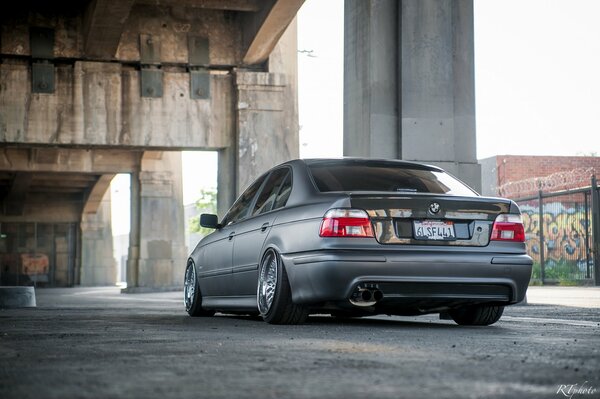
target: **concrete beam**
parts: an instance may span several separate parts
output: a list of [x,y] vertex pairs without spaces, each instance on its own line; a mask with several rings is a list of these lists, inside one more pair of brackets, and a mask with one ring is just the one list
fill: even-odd
[[106,175],[102,175],[96,182],[88,194],[86,200],[83,210],[83,214],[95,214],[98,210],[109,187],[112,180],[115,176],[115,174],[108,174]]
[[95,149],[91,150],[59,148],[34,148],[30,149],[18,147],[5,147],[0,149],[0,171],[7,172],[37,172],[44,173],[53,172],[105,174],[128,173],[134,172],[139,168],[141,155],[140,151],[113,149]]
[[190,76],[185,73],[165,71],[163,75],[164,97],[151,99],[140,97],[140,72],[117,63],[91,62],[78,61],[73,65],[56,66],[56,91],[54,95],[42,96],[31,93],[31,74],[27,65],[6,64],[0,63],[0,122],[0,142],[16,145],[21,144],[40,147],[51,145],[124,148],[145,150],[218,149],[227,147],[231,144],[227,139],[233,116],[230,104],[234,101],[232,90],[232,77],[228,74],[210,74],[210,99],[190,100]]
[[[162,5],[205,9],[224,10],[232,11],[255,12],[260,10],[260,0],[162,0],[158,3]],[[151,5],[156,6],[158,2],[155,0],[137,0],[136,3],[139,4]]]
[[253,65],[261,63],[267,60],[271,52],[293,19],[304,2],[304,0],[268,0],[261,10],[255,13],[244,16],[243,26],[242,26],[244,49],[243,63],[247,65]]
[[82,193],[78,193],[56,193],[52,195],[29,195],[24,205],[24,209],[22,215],[0,215],[0,222],[31,223],[76,223],[80,222],[83,205]]
[[119,45],[120,39],[124,28],[135,0],[121,0],[117,1],[105,0],[94,0],[90,2],[84,16],[83,24],[84,30],[84,51],[86,56],[95,58],[110,59],[114,58]]

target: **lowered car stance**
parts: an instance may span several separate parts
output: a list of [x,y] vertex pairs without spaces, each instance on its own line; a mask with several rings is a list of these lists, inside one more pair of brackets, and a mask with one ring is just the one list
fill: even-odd
[[338,317],[355,317],[381,314],[409,316],[436,313],[461,325],[490,325],[499,320],[505,306],[517,303],[524,299],[531,274],[532,259],[526,255],[524,230],[518,205],[507,199],[482,197],[466,185],[438,167],[403,161],[343,158],[334,159],[293,160],[275,167],[254,181],[237,200],[220,222],[216,215],[201,214],[200,225],[216,230],[201,240],[188,259],[185,275],[184,299],[187,312],[192,316],[211,316],[216,312],[248,314],[260,314],[267,323],[296,324],[304,322],[310,313],[329,314]]

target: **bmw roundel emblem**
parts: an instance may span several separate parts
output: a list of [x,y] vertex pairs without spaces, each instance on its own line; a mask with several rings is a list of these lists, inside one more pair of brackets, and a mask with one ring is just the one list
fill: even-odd
[[436,202],[432,202],[429,206],[429,211],[433,214],[437,214],[440,210],[440,204]]

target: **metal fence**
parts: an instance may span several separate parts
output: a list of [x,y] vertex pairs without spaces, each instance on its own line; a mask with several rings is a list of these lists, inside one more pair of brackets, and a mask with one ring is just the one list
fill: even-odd
[[600,285],[598,250],[598,241],[600,237],[598,233],[600,208],[598,189],[594,178],[589,188],[551,193],[544,193],[540,191],[536,197],[523,198],[515,200],[521,209],[526,235],[527,252],[534,260],[532,284],[591,285]]
[[30,285],[50,287],[57,287],[72,286],[77,283],[76,266],[78,229],[76,223],[0,223],[0,285]]

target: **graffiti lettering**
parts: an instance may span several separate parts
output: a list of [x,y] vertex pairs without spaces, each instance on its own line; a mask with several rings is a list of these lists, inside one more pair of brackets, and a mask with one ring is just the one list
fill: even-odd
[[544,212],[541,224],[537,204],[520,204],[526,236],[528,254],[533,258],[534,262],[539,263],[542,247],[540,240],[540,225],[543,226],[544,248],[544,257],[549,267],[556,265],[571,265],[574,270],[584,273],[588,270],[588,246],[585,239],[591,235],[591,227],[587,221],[584,207],[580,203],[566,202],[544,203]]

